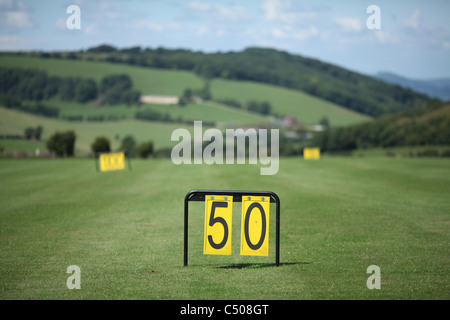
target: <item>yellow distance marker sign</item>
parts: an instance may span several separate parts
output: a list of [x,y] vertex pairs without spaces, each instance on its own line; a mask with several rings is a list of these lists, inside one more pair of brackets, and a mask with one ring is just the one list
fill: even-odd
[[205,195],[205,214],[204,237],[204,247],[203,252],[204,254],[219,255],[231,255],[232,214],[233,196],[211,195]]
[[122,152],[115,152],[113,153],[108,153],[100,154],[99,158],[100,166],[100,171],[104,171],[121,170],[125,169],[125,154]]
[[308,160],[310,159],[315,160],[320,159],[320,148],[304,148],[303,155],[304,155],[304,159]]
[[241,255],[262,256],[268,256],[269,240],[268,242],[269,234],[269,224],[270,202],[270,197],[252,196],[242,196],[242,210],[241,233],[241,244],[240,253]]

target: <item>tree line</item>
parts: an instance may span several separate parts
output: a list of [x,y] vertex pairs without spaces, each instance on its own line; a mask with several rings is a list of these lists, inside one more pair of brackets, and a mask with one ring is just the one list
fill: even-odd
[[426,107],[419,110],[412,110],[390,115],[386,115],[372,121],[346,127],[330,128],[322,132],[315,134],[313,138],[309,141],[308,145],[319,147],[324,151],[332,152],[349,151],[357,149],[364,149],[380,147],[413,146],[436,145],[450,145],[450,106],[438,100],[431,100]]
[[[184,119],[180,116],[175,118],[173,117],[168,113],[163,113],[150,109],[143,109],[145,110],[136,111],[134,118],[139,120],[150,121],[168,122],[173,123],[179,123],[192,124],[192,120],[186,120]],[[215,122],[209,121],[203,121],[204,126],[215,126]]]
[[99,84],[91,78],[82,78],[51,76],[41,70],[0,67],[0,103],[6,107],[25,111],[52,117],[57,117],[59,113],[57,109],[43,105],[42,101],[58,97],[63,101],[73,101],[81,103],[96,101],[101,105],[114,105],[118,104],[135,105],[140,104],[140,92],[133,89],[132,79],[127,75],[123,74],[114,74],[103,77]]
[[[76,135],[74,131],[71,130],[63,132],[56,132],[50,136],[46,143],[48,151],[53,153],[58,157],[70,157],[74,156],[75,148]],[[138,143],[136,141],[131,135],[128,135],[122,139],[121,144],[118,151],[122,151],[133,157],[147,158],[153,154],[154,150],[154,144],[151,140]],[[108,152],[112,151],[110,140],[106,137],[100,136],[95,138],[91,145],[91,150],[94,155],[101,152]],[[37,129],[42,130],[39,126]]]
[[259,113],[263,115],[267,115],[272,114],[272,107],[269,101],[261,101],[251,100],[246,103],[248,104],[242,104],[234,99],[230,98],[224,99],[214,99],[210,92],[208,80],[202,89],[196,89],[186,88],[183,93],[179,98],[178,106],[184,106],[188,103],[194,102],[195,98],[199,98],[203,100],[211,100],[225,105],[233,108],[240,109],[245,109],[251,112]]

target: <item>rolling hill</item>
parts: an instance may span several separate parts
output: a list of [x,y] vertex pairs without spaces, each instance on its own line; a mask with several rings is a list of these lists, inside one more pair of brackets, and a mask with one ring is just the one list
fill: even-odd
[[305,92],[328,101],[368,115],[374,116],[422,107],[429,99],[426,95],[395,85],[383,82],[373,77],[354,72],[332,64],[315,59],[292,54],[274,49],[251,47],[239,52],[226,52],[206,53],[180,49],[171,49],[159,48],[155,49],[138,47],[118,49],[109,45],[101,45],[84,51],[68,52],[40,52],[28,53],[34,56],[84,60],[106,61],[118,64],[138,65],[144,67],[173,70],[186,70],[191,71],[205,79],[222,79],[251,81],[274,85]]
[[[147,104],[132,107],[124,105],[108,106],[99,106],[94,103],[82,103],[71,101],[62,101],[58,97],[42,101],[46,105],[59,109],[59,118],[51,119],[29,114],[15,110],[0,108],[0,135],[22,135],[27,127],[40,125],[44,127],[43,139],[47,139],[54,131],[75,130],[77,137],[76,148],[81,155],[89,152],[90,146],[95,137],[102,135],[109,138],[114,148],[118,147],[121,138],[128,134],[132,135],[139,141],[154,140],[156,149],[167,148],[173,144],[170,140],[170,134],[177,127],[187,127],[195,120],[202,120],[209,123],[215,123],[218,127],[235,126],[245,126],[271,122],[273,117],[230,107],[213,101],[205,101],[201,103],[189,103],[183,107],[177,105]],[[0,67],[44,70],[49,76],[95,79],[98,84],[104,76],[115,74],[127,74],[133,80],[133,87],[143,94],[173,96],[178,98],[186,88],[198,89],[205,85],[205,80],[190,71],[147,68],[100,61],[85,61],[65,59],[44,58],[2,54],[0,58]],[[209,82],[213,99],[231,98],[244,104],[251,100],[270,102],[273,112],[281,116],[287,115],[296,117],[298,121],[307,124],[316,124],[326,116],[332,126],[341,126],[364,122],[372,118],[300,91],[273,85],[240,80],[214,79]],[[176,122],[169,123],[135,120],[136,111],[150,110],[167,115]],[[114,118],[115,121],[85,122],[88,117]],[[69,116],[81,116],[85,121],[65,121]],[[17,146],[12,140],[1,144],[9,149]],[[20,142],[17,148],[30,149],[24,142]],[[181,119],[182,123],[175,120]]]
[[[65,77],[75,77],[92,78],[99,82],[103,76],[114,74],[128,74],[132,79],[135,89],[139,90],[143,95],[151,94],[175,96],[180,96],[186,88],[202,88],[204,80],[192,72],[177,70],[153,69],[114,63],[59,59],[0,55],[0,66],[10,67],[31,68],[44,70],[50,75]],[[299,121],[308,124],[317,124],[323,117],[327,117],[332,126],[346,125],[371,119],[370,117],[347,109],[327,101],[299,91],[278,86],[244,81],[215,79],[211,81],[213,99],[231,98],[245,103],[250,100],[269,100],[274,112],[281,115],[291,115],[297,117]],[[236,116],[236,122],[242,118],[235,110],[230,110],[230,119]],[[166,107],[164,111],[179,116],[180,111],[175,109]],[[65,103],[59,103],[63,114],[65,111]],[[259,114],[250,122],[261,121]],[[88,109],[84,106],[79,105],[79,109]],[[58,105],[54,101],[52,105]],[[217,118],[222,119],[222,115]]]

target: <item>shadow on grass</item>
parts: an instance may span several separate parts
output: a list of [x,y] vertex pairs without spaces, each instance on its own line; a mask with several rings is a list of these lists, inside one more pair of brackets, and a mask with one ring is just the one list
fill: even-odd
[[[240,263],[236,264],[232,264],[224,266],[219,266],[216,268],[225,269],[251,269],[271,267],[276,267],[276,263]],[[311,264],[311,262],[280,262],[279,264],[280,268],[281,266],[290,265],[302,265]]]

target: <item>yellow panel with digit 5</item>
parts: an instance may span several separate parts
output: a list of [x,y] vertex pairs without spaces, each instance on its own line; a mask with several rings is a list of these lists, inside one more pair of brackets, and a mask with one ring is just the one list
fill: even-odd
[[204,230],[204,247],[203,254],[222,255],[231,255],[232,214],[233,200],[233,196],[215,195],[205,195],[205,217]]

